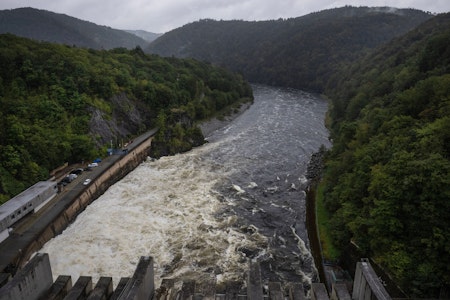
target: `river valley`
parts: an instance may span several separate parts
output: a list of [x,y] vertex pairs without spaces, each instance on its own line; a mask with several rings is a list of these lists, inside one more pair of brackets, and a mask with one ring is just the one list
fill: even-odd
[[149,159],[109,189],[95,201],[60,235],[49,241],[40,252],[49,252],[53,275],[71,275],[74,281],[81,275],[92,275],[95,282],[100,276],[112,276],[115,285],[121,277],[131,276],[141,255],[154,256],[156,285],[163,278],[193,279],[197,280],[215,278],[217,282],[232,281],[243,282],[249,259],[260,261],[263,280],[303,282],[306,289],[318,275],[310,252],[305,223],[305,206],[306,170],[311,154],[324,145],[329,148],[328,133],[323,123],[328,103],[317,96],[297,90],[254,85],[255,103],[228,125],[207,135],[208,143],[189,152],[155,160]]

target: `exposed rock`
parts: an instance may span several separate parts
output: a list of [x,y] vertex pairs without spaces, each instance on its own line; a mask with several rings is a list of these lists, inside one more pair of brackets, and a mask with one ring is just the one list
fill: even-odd
[[94,139],[99,146],[117,142],[132,135],[136,135],[139,131],[148,121],[143,116],[136,106],[136,103],[129,99],[125,93],[122,93],[109,98],[112,108],[112,115],[108,114],[97,108],[93,107],[90,108],[91,116],[90,125],[90,132],[94,137]]
[[322,175],[323,165],[323,161],[326,150],[325,146],[321,146],[321,147],[318,151],[318,152],[313,153],[307,167],[306,178],[311,181],[319,181]]

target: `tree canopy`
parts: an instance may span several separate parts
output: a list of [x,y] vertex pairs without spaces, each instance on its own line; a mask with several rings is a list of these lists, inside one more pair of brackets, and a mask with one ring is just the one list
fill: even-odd
[[359,58],[369,50],[407,32],[432,16],[419,10],[407,9],[397,10],[390,8],[347,7],[326,10],[295,18],[251,22],[238,20],[228,21],[202,20],[183,26],[165,34],[150,44],[146,51],[165,56],[190,57],[220,65],[241,73],[251,82],[290,87],[322,92],[329,78],[343,66]]
[[328,156],[324,181],[326,185],[325,200],[326,207],[332,214],[334,240],[342,246],[352,241],[365,253],[371,256],[389,271],[411,297],[439,297],[439,289],[450,284],[450,231],[448,227],[450,216],[450,31],[450,13],[437,16],[403,37],[392,42],[335,75],[329,84],[327,93],[331,99],[330,118],[333,147]]
[[[108,51],[99,51],[33,41],[7,34],[0,36],[0,138],[0,204],[40,180],[47,179],[50,171],[66,162],[73,163],[93,159],[108,147],[110,139],[105,137],[129,138],[157,125],[164,129],[163,140],[174,145],[163,153],[174,153],[186,150],[203,141],[203,136],[195,126],[195,122],[210,117],[235,103],[252,100],[252,89],[241,76],[216,67],[189,59],[162,58],[154,55],[146,55],[139,47],[132,50],[119,48]],[[163,114],[167,117],[164,124],[157,122]]]

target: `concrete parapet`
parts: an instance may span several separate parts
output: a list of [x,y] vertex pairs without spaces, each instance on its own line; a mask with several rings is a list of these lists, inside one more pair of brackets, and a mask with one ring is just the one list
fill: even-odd
[[391,300],[390,296],[381,282],[367,259],[362,259],[362,261],[357,263],[355,275],[353,288],[352,299],[357,300],[370,300],[374,299],[383,300]]
[[92,290],[92,277],[88,276],[80,276],[73,287],[72,288],[64,299],[65,300],[71,300],[86,299],[89,294]]
[[[0,288],[0,300],[62,300],[73,300],[78,299],[97,300],[208,300],[306,300],[303,284],[296,282],[291,282],[284,285],[279,282],[268,282],[267,289],[263,288],[259,262],[249,261],[246,292],[243,288],[242,283],[231,281],[217,286],[215,277],[197,282],[193,280],[179,281],[175,279],[163,279],[160,287],[155,291],[154,279],[153,258],[149,256],[141,256],[132,278],[122,278],[114,291],[111,277],[101,277],[93,290],[92,278],[87,276],[80,276],[73,287],[70,276],[59,276],[56,281],[52,283],[52,274],[48,254],[38,254],[9,281]],[[346,283],[334,283],[329,297],[324,283],[311,283],[311,300],[392,300],[384,288],[367,259],[357,264],[352,298]],[[4,274],[2,281],[8,281],[9,274]]]
[[149,256],[142,256],[138,264],[133,276],[121,294],[118,299],[125,300],[149,300],[153,298],[155,288],[154,285],[154,281],[153,258]]
[[87,300],[102,300],[109,299],[113,293],[113,286],[112,277],[101,277],[97,283],[95,287],[91,292],[88,297]]
[[329,298],[325,285],[322,283],[312,283],[311,288],[311,299],[314,300],[329,300]]
[[259,263],[250,261],[249,266],[249,270],[247,284],[247,299],[252,300],[263,299],[263,291],[261,277],[260,267]]
[[128,283],[131,279],[132,278],[126,277],[122,278],[121,278],[116,288],[110,298],[110,300],[115,300],[119,299],[119,298],[121,294],[124,290]]
[[40,299],[45,300],[61,300],[65,298],[69,291],[72,287],[72,281],[70,276],[64,275],[60,275],[55,282],[54,282],[49,291],[45,296]]
[[15,275],[11,281],[10,281],[0,289],[0,300],[29,300],[38,299],[44,295],[52,285],[53,281],[51,268],[48,253],[41,254],[39,253],[33,257],[29,263]]
[[332,286],[332,290],[330,298],[330,300],[352,300],[348,289],[346,284],[340,283],[336,284],[333,284]]

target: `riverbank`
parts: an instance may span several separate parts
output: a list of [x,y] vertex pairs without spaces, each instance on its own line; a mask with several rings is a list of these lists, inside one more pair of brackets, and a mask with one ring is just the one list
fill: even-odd
[[320,235],[317,221],[318,221],[316,213],[316,193],[318,185],[320,181],[323,168],[323,157],[326,150],[322,147],[319,151],[313,154],[308,164],[306,178],[308,179],[309,183],[306,193],[306,226],[312,255],[314,259],[314,262],[319,274],[320,282],[325,282],[326,279],[323,262],[322,247],[320,240]]
[[204,137],[206,138],[210,135],[215,131],[224,127],[228,125],[234,120],[238,117],[250,107],[253,103],[254,102],[245,102],[247,103],[242,103],[239,108],[233,109],[231,114],[225,116],[220,118],[215,117],[209,120],[202,122],[199,126],[201,130]]

